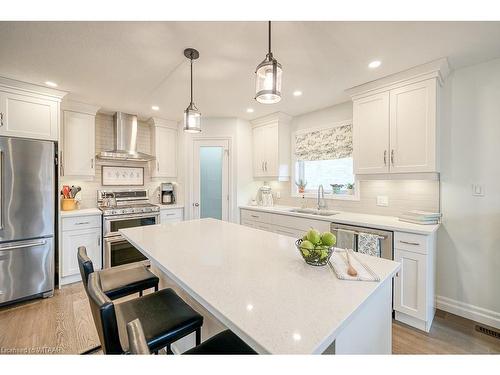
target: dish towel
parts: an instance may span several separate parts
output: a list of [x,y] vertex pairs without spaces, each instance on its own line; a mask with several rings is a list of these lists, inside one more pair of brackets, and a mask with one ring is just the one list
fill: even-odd
[[354,240],[355,236],[352,232],[348,231],[345,231],[341,229],[338,229],[336,237],[336,246],[343,249],[348,248],[353,249],[354,247]]
[[358,234],[358,247],[357,249],[359,253],[365,254],[373,256],[380,257],[380,238],[378,235],[363,233]]
[[[335,248],[333,253],[330,259],[329,264],[337,277],[342,280],[365,281],[380,281],[379,276],[372,270],[355,256],[353,250],[349,249],[343,249]],[[347,272],[348,265],[345,252],[349,250],[349,255],[352,267],[358,272],[358,276],[354,277],[348,275]]]

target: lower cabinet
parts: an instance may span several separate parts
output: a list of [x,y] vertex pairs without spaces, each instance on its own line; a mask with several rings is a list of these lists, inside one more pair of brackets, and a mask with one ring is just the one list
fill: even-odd
[[59,260],[60,278],[60,285],[63,285],[81,280],[77,257],[77,251],[80,246],[85,246],[89,257],[92,260],[95,271],[102,268],[102,245],[101,220],[100,216],[83,216],[81,217],[62,218],[62,237]]
[[160,222],[161,224],[168,223],[172,223],[184,221],[183,208],[177,208],[173,209],[163,208],[160,211]]

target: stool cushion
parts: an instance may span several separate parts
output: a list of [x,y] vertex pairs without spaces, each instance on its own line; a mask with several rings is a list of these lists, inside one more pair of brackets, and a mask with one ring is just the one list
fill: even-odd
[[203,317],[199,314],[186,303],[171,289],[164,289],[155,293],[146,295],[129,301],[115,304],[116,316],[117,318],[120,342],[124,350],[128,351],[128,340],[126,324],[138,318],[142,324],[146,340],[151,351],[156,351],[179,339],[201,327],[203,323]]
[[99,271],[102,289],[105,294],[111,299],[115,299],[145,290],[157,286],[159,282],[159,278],[150,271],[149,271],[147,267],[141,264],[141,265],[113,267]]
[[230,330],[226,330],[205,341],[199,345],[185,352],[184,354],[192,354],[201,355],[205,354],[212,355],[234,355],[253,354],[257,354],[254,350]]

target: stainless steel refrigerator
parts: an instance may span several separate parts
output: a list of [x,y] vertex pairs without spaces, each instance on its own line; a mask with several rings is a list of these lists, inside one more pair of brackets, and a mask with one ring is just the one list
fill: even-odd
[[0,305],[31,297],[52,295],[54,287],[54,249],[56,184],[55,175],[55,146],[54,142],[7,137],[0,137]]

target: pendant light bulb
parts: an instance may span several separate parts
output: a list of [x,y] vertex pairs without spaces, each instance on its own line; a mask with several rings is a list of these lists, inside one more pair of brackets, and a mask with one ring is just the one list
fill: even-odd
[[201,114],[195,105],[193,99],[193,60],[198,59],[199,57],[199,53],[196,49],[188,48],[184,50],[184,54],[190,61],[190,103],[184,112],[184,131],[188,133],[197,133],[201,132]]
[[265,58],[257,67],[255,72],[256,76],[256,93],[255,98],[259,103],[270,104],[278,103],[281,99],[282,66],[273,56],[271,49],[271,20],[268,23],[268,52]]

